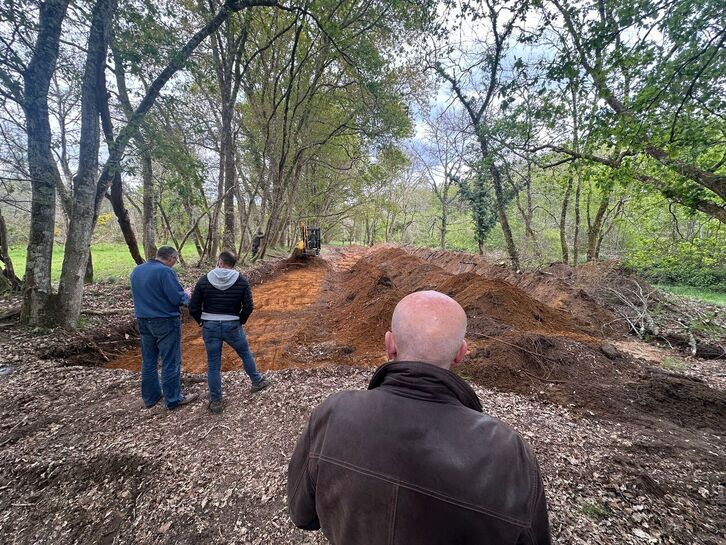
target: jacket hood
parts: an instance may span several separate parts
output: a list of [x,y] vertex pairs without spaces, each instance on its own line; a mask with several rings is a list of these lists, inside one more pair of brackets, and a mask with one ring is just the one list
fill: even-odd
[[229,269],[217,267],[207,274],[207,278],[214,287],[221,290],[226,290],[235,284],[239,276],[239,272],[233,269]]
[[478,412],[483,412],[480,400],[469,384],[453,372],[427,363],[411,361],[393,361],[385,364],[378,368],[371,379],[368,390],[379,387],[390,388],[407,397],[438,402],[445,402],[452,399],[458,400],[463,405]]

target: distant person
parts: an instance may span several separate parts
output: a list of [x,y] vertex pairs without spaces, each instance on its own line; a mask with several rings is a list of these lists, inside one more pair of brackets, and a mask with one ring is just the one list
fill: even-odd
[[[181,332],[180,305],[187,305],[189,301],[189,293],[182,288],[173,267],[178,262],[178,253],[173,247],[163,246],[156,251],[156,257],[134,268],[131,274],[130,281],[135,313],[141,339],[142,360],[141,371],[141,388],[142,400],[147,408],[153,407],[163,396],[167,408],[172,409],[189,403],[197,399],[197,395],[183,396],[181,390]],[[160,356],[162,361],[162,382],[160,386],[157,364]]]
[[503,422],[484,414],[479,400],[469,384],[448,369],[465,357],[467,319],[462,307],[451,298],[436,291],[422,291],[405,296],[396,307],[384,342],[390,361],[375,371],[367,390],[338,392],[315,409],[290,461],[287,486],[289,510],[293,523],[305,530],[321,529],[332,545],[385,544],[416,545],[551,544],[543,483],[535,456],[522,438]]
[[221,358],[223,342],[227,343],[235,350],[242,360],[244,369],[251,380],[253,393],[262,390],[270,385],[270,380],[258,373],[255,361],[242,327],[253,311],[253,300],[250,286],[245,277],[235,270],[236,256],[227,250],[220,253],[215,269],[199,279],[194,289],[189,307],[191,316],[203,327],[203,337],[207,353],[208,367],[209,408],[214,414],[223,412],[221,369]]
[[253,236],[251,246],[251,252],[252,258],[255,258],[259,250],[260,245],[262,240],[265,236],[261,228],[258,228],[257,232]]

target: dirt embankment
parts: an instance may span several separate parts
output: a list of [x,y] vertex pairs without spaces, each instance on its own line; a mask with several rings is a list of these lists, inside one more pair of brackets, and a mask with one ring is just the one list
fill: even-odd
[[[461,254],[419,251],[426,259],[407,249],[386,246],[369,250],[361,248],[329,250],[326,259],[314,258],[299,262],[287,260],[250,272],[256,308],[245,328],[259,367],[262,371],[293,367],[315,367],[325,365],[378,365],[386,361],[383,340],[394,307],[405,294],[424,289],[435,289],[453,296],[464,308],[468,317],[469,354],[458,372],[485,387],[541,397],[561,404],[620,418],[664,419],[680,426],[726,430],[726,398],[721,390],[710,389],[700,379],[662,371],[619,352],[602,335],[599,319],[611,320],[609,312],[562,279],[536,272],[513,277],[522,287],[502,279],[504,268],[483,263],[461,264]],[[69,363],[98,364],[135,370],[141,366],[137,335],[131,316],[85,333],[70,341],[59,337],[45,356],[66,358]],[[206,356],[199,326],[188,318],[183,325],[183,370],[188,373],[205,373]],[[242,361],[229,347],[225,347],[222,370],[240,370]],[[450,269],[472,269],[455,275],[431,263],[434,258]]]
[[508,267],[488,262],[484,257],[463,252],[434,250],[427,248],[404,247],[407,252],[426,261],[434,264],[454,274],[473,273],[488,279],[503,280],[519,288],[533,298],[567,314],[577,321],[579,327],[596,336],[615,337],[627,335],[628,327],[613,311],[605,307],[582,286],[575,282],[575,269],[563,263],[555,263],[541,270],[518,273]]
[[[328,263],[321,259],[313,258],[304,262],[289,260],[282,261],[265,276],[250,274],[253,288],[254,311],[245,326],[245,331],[258,368],[262,371],[292,367],[301,367],[308,363],[291,357],[293,337],[310,320],[309,307],[320,297],[321,283],[328,269]],[[207,365],[206,354],[200,326],[185,313],[182,328],[182,370],[187,373],[206,373]],[[135,347],[108,363],[107,367],[140,371],[140,354]],[[222,355],[222,372],[242,369],[241,358],[225,343]]]
[[554,308],[532,297],[519,288],[499,279],[489,279],[471,272],[452,274],[401,249],[388,247],[371,251],[340,278],[341,289],[332,304],[327,318],[339,344],[354,347],[356,360],[372,364],[380,361],[383,335],[389,326],[393,307],[405,294],[424,289],[436,289],[453,297],[462,305],[469,319],[467,336],[470,341],[470,353],[457,371],[479,384],[503,390],[539,396],[558,403],[625,419],[666,420],[680,426],[726,431],[726,393],[708,387],[700,380],[666,372],[639,363],[614,349],[592,328],[593,312],[588,308],[584,317],[577,305],[566,310]]
[[563,263],[554,263],[542,269],[518,273],[505,266],[489,262],[482,256],[456,251],[444,251],[406,246],[407,252],[455,274],[471,272],[488,279],[504,280],[551,307],[571,314],[581,327],[594,335],[623,340],[633,333],[642,338],[653,339],[667,346],[680,350],[683,354],[709,359],[726,359],[726,313],[723,308],[670,295],[653,287],[633,273],[625,270],[619,262],[586,263],[573,267]]

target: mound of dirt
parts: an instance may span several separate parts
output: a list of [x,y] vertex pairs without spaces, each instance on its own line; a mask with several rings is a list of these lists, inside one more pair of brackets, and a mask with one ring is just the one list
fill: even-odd
[[467,272],[473,273],[488,279],[503,280],[517,287],[533,298],[555,309],[568,313],[580,328],[593,335],[611,337],[622,337],[628,333],[628,327],[610,308],[599,301],[577,282],[576,269],[564,263],[554,263],[544,269],[519,273],[502,264],[493,264],[481,256],[462,252],[434,250],[426,248],[405,247],[407,252],[426,261],[435,263],[447,271],[456,274]]
[[[459,369],[461,374],[484,386],[524,394],[542,396],[554,402],[625,419],[666,419],[678,425],[719,430],[726,430],[726,394],[684,377],[679,383],[628,358],[611,348],[596,333],[599,323],[583,323],[570,313],[554,308],[531,296],[520,288],[500,279],[488,279],[472,272],[452,274],[399,248],[385,247],[371,251],[341,277],[338,295],[329,306],[329,319],[338,344],[355,347],[356,361],[367,364],[382,362],[383,338],[396,304],[405,295],[419,290],[432,289],[448,294],[461,304],[468,317],[469,354]],[[667,396],[670,387],[680,395]],[[570,292],[575,300],[577,292]]]
[[572,267],[564,263],[554,263],[543,269],[519,273],[501,264],[493,264],[482,256],[462,252],[433,250],[425,248],[405,247],[407,252],[424,260],[438,265],[447,271],[456,274],[471,272],[486,278],[503,280],[519,288],[535,299],[551,307],[569,313],[579,326],[593,335],[617,339],[633,334],[641,338],[654,339],[695,356],[710,359],[726,358],[726,312],[720,307],[671,295],[655,288],[616,261],[587,263]]
[[665,372],[657,368],[645,367],[623,358],[611,360],[603,356],[601,351],[586,343],[581,343],[566,337],[531,335],[508,335],[501,337],[488,337],[489,342],[478,346],[460,366],[459,372],[480,385],[521,394],[533,394],[565,406],[570,406],[623,420],[645,420],[659,426],[657,419],[666,420],[685,428],[709,429],[717,433],[726,432],[726,392],[710,388],[699,379]]
[[386,272],[365,259],[361,259],[349,270],[343,274],[338,294],[330,304],[327,319],[332,323],[327,329],[334,331],[338,344],[355,346],[357,359],[362,363],[374,364],[385,361],[383,350],[383,338],[390,325],[390,318],[397,303],[406,293],[394,286],[393,282]]
[[333,307],[341,309],[336,321],[336,331],[352,340],[364,336],[381,338],[389,326],[393,308],[404,295],[417,291],[431,289],[445,293],[457,300],[467,313],[470,334],[502,335],[514,331],[566,336],[598,344],[598,339],[589,336],[567,313],[552,308],[534,299],[521,290],[502,280],[488,280],[474,273],[451,274],[398,248],[384,248],[370,252],[342,277],[342,289]]

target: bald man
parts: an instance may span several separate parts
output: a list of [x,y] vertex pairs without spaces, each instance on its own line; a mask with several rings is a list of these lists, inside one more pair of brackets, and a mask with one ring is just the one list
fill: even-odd
[[434,291],[421,291],[405,296],[396,307],[384,343],[390,361],[377,369],[366,391],[345,391],[333,395],[316,408],[296,446],[288,471],[288,500],[290,515],[296,526],[308,530],[321,529],[332,545],[418,545],[551,544],[544,490],[538,464],[530,448],[515,431],[498,420],[483,414],[479,399],[468,383],[449,370],[465,356],[467,318],[461,306],[448,296]]

